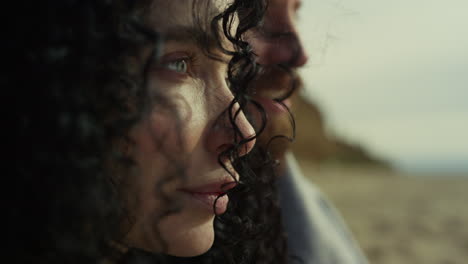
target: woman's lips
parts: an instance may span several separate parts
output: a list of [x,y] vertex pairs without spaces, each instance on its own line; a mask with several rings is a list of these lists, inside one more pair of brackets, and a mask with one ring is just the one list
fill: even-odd
[[227,204],[228,206],[229,199],[227,195],[222,193],[197,193],[187,192],[191,197],[193,199],[200,202],[205,205],[210,212],[213,212],[217,215],[223,214],[227,209]]
[[205,206],[209,210],[217,215],[223,214],[227,209],[229,199],[226,193],[228,190],[233,188],[238,184],[235,182],[223,182],[219,183],[209,184],[203,186],[184,188],[179,190],[189,195],[189,197],[195,201],[199,202]]

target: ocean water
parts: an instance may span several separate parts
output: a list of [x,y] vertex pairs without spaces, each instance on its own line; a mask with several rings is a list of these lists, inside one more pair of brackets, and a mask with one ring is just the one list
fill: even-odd
[[408,160],[396,162],[395,166],[402,171],[418,175],[445,176],[461,176],[468,177],[468,158],[459,158],[457,159],[432,159]]

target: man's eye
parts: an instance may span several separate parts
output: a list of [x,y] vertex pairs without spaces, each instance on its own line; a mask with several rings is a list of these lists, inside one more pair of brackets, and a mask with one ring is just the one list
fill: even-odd
[[167,69],[180,73],[187,73],[188,69],[188,64],[187,59],[181,59],[173,61],[167,63],[164,65]]

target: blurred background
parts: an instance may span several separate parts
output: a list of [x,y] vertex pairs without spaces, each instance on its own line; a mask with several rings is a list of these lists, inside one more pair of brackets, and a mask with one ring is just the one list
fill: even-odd
[[307,177],[319,185],[339,209],[372,263],[468,263],[468,207],[464,205],[468,200],[468,50],[468,0],[395,0],[391,1],[371,0],[304,0],[298,18],[299,29],[310,58],[308,65],[301,72],[305,86],[300,97],[295,100],[294,109],[298,127],[297,140],[292,147]]

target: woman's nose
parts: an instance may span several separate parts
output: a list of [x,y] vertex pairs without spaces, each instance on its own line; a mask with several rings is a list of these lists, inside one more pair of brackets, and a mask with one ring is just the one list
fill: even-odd
[[207,138],[209,151],[218,155],[227,150],[235,146],[238,155],[243,156],[249,153],[253,148],[256,142],[255,135],[255,130],[245,116],[238,103],[231,103],[227,109],[219,116],[212,128],[211,132]]
[[244,113],[240,108],[239,104],[237,102],[233,107],[233,111],[234,111],[233,115],[235,123],[240,134],[242,135],[241,138],[242,141],[239,149],[238,150],[238,155],[243,156],[249,153],[253,148],[256,142],[255,135],[255,131],[251,123],[249,122]]

